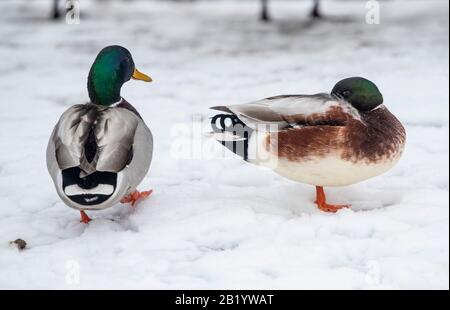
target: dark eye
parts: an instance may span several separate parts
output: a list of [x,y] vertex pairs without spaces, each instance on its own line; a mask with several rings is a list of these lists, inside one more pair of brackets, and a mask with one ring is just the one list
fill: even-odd
[[342,94],[343,97],[349,97],[351,95],[351,91],[347,90],[345,91],[343,91]]

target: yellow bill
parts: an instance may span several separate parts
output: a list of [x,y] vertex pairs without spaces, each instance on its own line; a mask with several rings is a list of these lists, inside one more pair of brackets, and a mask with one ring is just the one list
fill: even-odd
[[141,72],[136,69],[135,69],[133,74],[132,77],[133,79],[138,80],[139,80],[147,82],[152,82],[152,78],[149,76]]

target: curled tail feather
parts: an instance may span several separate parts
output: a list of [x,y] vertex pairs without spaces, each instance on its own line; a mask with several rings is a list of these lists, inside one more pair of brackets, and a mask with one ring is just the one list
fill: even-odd
[[211,126],[214,132],[218,141],[227,148],[245,160],[248,160],[248,152],[249,140],[253,131],[250,127],[246,126],[235,114],[218,114],[211,118]]

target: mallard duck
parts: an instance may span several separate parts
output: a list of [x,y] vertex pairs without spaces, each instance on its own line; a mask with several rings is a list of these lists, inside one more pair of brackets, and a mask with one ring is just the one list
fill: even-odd
[[101,210],[112,206],[119,202],[135,205],[138,200],[148,197],[152,191],[138,192],[136,188],[147,174],[152,160],[153,140],[152,134],[137,110],[121,96],[121,88],[125,82],[133,79],[151,82],[151,78],[136,69],[130,51],[120,46],[109,46],[100,51],[90,70],[87,83],[90,102],[73,106],[62,114],[51,135],[47,150],[47,166],[59,196],[67,206],[80,211],[82,222],[87,223],[91,220],[85,212],[87,210]]
[[376,85],[369,80],[359,77],[351,77],[337,83],[330,94],[324,93],[313,95],[286,95],[268,98],[253,103],[225,106],[217,106],[211,108],[223,112],[213,117],[211,122],[215,138],[226,147],[250,163],[271,168],[280,175],[295,181],[316,186],[316,203],[319,209],[326,212],[335,212],[350,205],[335,205],[327,203],[324,187],[348,186],[379,175],[391,169],[399,160],[404,149],[406,138],[405,130],[401,123],[387,108],[383,103],[383,97]]

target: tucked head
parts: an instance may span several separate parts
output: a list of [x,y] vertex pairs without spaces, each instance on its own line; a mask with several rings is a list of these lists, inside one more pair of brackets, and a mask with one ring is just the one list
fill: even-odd
[[129,51],[121,46],[108,46],[101,50],[94,62],[90,70],[88,80],[88,92],[92,103],[108,106],[121,100],[120,90],[123,84],[131,79],[131,78],[148,82],[153,81],[150,77],[140,72],[135,68],[135,64]]
[[353,78],[348,78],[341,81],[336,84],[332,91],[332,95],[338,98],[346,100],[348,102],[359,111],[370,111],[377,107],[383,103],[383,97],[376,85],[372,82],[366,79],[359,77],[351,77]]

